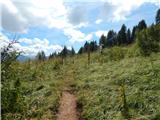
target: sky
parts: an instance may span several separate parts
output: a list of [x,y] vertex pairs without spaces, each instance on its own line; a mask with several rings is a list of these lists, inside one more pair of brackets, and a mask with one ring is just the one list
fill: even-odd
[[35,56],[38,52],[42,50],[48,55],[53,52],[58,52],[62,50],[65,44],[69,50],[72,46],[77,51],[87,41],[96,40],[98,44],[99,39],[102,34],[107,35],[107,32],[112,29],[118,32],[122,25],[125,24],[128,28],[132,29],[133,26],[138,24],[138,22],[144,18],[148,26],[155,22],[155,18],[156,12],[160,7],[160,0],[0,0],[0,20],[1,18],[0,27],[0,43],[1,47],[7,45],[9,41],[15,39],[15,35],[18,42],[13,46],[18,50],[23,51],[23,54],[27,56]]

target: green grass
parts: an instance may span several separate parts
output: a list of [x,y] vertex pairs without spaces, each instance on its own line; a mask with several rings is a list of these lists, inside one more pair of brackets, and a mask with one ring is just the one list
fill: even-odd
[[[23,94],[25,97],[26,108],[25,110],[22,118],[19,119],[22,119],[29,118],[37,120],[42,119],[52,119],[50,120],[56,119],[56,115],[59,105],[60,94],[62,81],[63,81],[63,67],[59,68],[60,69],[55,69],[55,61],[51,60],[49,61],[41,62],[37,62],[33,61],[22,63],[14,63],[12,67],[14,68],[15,78],[19,78],[21,83],[21,86]],[[2,117],[2,119],[18,119],[16,115],[12,116],[14,115],[10,113],[8,114],[4,114]],[[12,85],[11,81],[10,84]]]
[[[83,57],[78,59],[78,64],[76,65],[77,69],[76,76],[76,83],[78,92],[77,94],[79,103],[82,108],[82,115],[85,120],[119,120],[127,118],[127,119],[140,120],[152,120],[150,119],[156,120],[160,119],[158,116],[160,113],[160,53],[151,56],[147,58],[141,57],[132,57],[130,58],[126,57],[119,60],[115,59],[116,60],[107,60],[105,55],[92,54],[92,59],[96,58],[103,59],[103,63],[94,62],[86,68],[84,64],[85,64]],[[127,116],[123,115],[122,108],[121,92],[120,87],[123,83],[125,86],[125,90],[127,105],[129,109]],[[107,48],[104,54],[107,54]]]
[[[90,65],[88,65],[87,58],[87,54],[77,55],[71,58],[67,58],[64,65],[62,65],[56,60],[51,60],[43,62],[39,62],[33,61],[21,63],[16,62],[13,66],[14,77],[20,80],[23,93],[25,97],[26,109],[23,118],[30,118],[34,120],[52,119],[50,120],[56,119],[56,115],[59,105],[59,99],[60,99],[62,90],[66,87],[71,87],[78,99],[78,108],[82,113],[82,117],[86,120],[122,120],[126,119],[137,120],[160,120],[160,53],[153,54],[149,57],[142,57],[137,54],[132,55],[131,52],[133,48],[132,47],[116,47],[109,49],[105,49],[102,55],[97,52],[91,54],[91,60]],[[123,84],[125,90],[126,104],[128,108],[128,112],[124,113],[123,102],[123,96],[122,88]],[[11,112],[6,114],[2,115],[2,119],[14,119],[19,120]],[[10,81],[11,86],[14,85]]]

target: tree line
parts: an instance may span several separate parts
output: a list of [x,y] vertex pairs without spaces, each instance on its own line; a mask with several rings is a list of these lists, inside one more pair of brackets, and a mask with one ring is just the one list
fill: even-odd
[[[138,25],[133,26],[132,31],[129,27],[128,29],[125,24],[122,25],[120,30],[117,32],[113,30],[109,30],[107,35],[106,37],[103,33],[99,39],[99,46],[95,40],[88,42],[87,40],[84,45],[79,49],[77,54],[87,53],[88,49],[92,52],[97,51],[100,45],[102,45],[102,48],[109,48],[115,46],[126,46],[135,42],[137,38],[138,39],[142,39],[144,40],[139,40],[138,45],[143,48],[147,48],[147,46],[145,46],[145,41],[146,43],[147,41],[147,37],[146,39],[143,35],[148,33],[143,32],[147,29],[149,31],[156,31],[155,29],[158,29],[159,27],[154,29],[154,25],[155,26],[159,26],[160,24],[160,9],[158,9],[155,19],[155,23],[148,27],[145,21],[146,20],[141,20],[138,24]],[[48,58],[50,59],[59,56],[64,57],[69,56],[73,56],[76,54],[74,49],[73,46],[71,50],[69,50],[65,45],[61,52],[58,53],[56,52],[51,53]],[[36,57],[39,60],[45,60],[46,58],[44,51],[39,51]],[[154,35],[156,38],[155,34],[158,34],[159,36],[159,33],[149,33]],[[151,40],[149,44],[153,46],[152,42]],[[155,37],[153,41],[155,40],[156,39]]]
[[132,32],[128,27],[128,30],[125,24],[123,24],[121,28],[118,32],[117,34],[114,30],[109,30],[108,34],[107,35],[107,36],[102,35],[100,38],[99,42],[100,46],[102,43],[103,47],[103,48],[110,47],[112,47],[116,45],[119,46],[123,45],[127,45],[133,43],[136,37],[136,31],[140,31],[147,28],[147,24],[146,24],[145,20],[141,20],[138,24],[139,25],[134,26],[132,30]]
[[[55,52],[51,53],[48,57],[48,59],[51,59],[56,57],[60,57],[64,58],[68,56],[74,56],[76,54],[74,49],[72,46],[71,51],[69,48],[68,50],[66,46],[64,46],[61,52]],[[44,51],[39,51],[36,56],[36,59],[42,61],[46,60],[47,58],[47,56],[46,56]]]
[[[103,48],[109,48],[115,46],[125,46],[134,43],[137,38],[139,42],[138,43],[139,47],[143,47],[145,49],[146,47],[146,50],[148,46],[146,46],[144,47],[145,43],[148,44],[153,47],[153,44],[152,43],[159,45],[158,43],[160,38],[159,38],[158,37],[159,35],[159,27],[154,28],[156,27],[154,26],[159,26],[160,24],[160,10],[159,8],[156,14],[155,21],[156,24],[152,24],[151,26],[147,27],[146,21],[142,19],[138,24],[138,25],[133,26],[133,28],[131,31],[129,27],[128,29],[124,23],[121,28],[118,32],[117,32],[113,30],[109,30],[107,35],[106,37],[103,33],[101,36],[99,40],[99,45],[102,45]],[[86,53],[88,48],[89,47],[91,51],[95,51],[97,50],[99,46],[96,43],[96,41],[91,41],[90,43],[88,42],[85,43],[84,46],[79,48],[78,54]],[[140,41],[140,35],[141,37],[144,33],[141,32],[146,30],[147,31],[152,31],[152,33],[150,32],[148,36],[148,37],[150,36],[155,39],[153,40],[151,40],[149,44],[149,40],[148,41],[146,37],[145,39],[144,36]],[[155,42],[156,38],[157,36],[158,40]],[[156,48],[160,49],[157,46],[156,47]],[[147,38],[150,39],[152,38],[150,37],[150,38]],[[154,46],[155,48],[155,44]]]

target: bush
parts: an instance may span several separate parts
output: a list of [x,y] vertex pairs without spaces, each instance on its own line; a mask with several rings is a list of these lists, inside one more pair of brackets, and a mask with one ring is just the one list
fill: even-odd
[[133,44],[128,50],[127,53],[127,57],[131,58],[132,57],[136,57],[141,55],[139,50],[139,46],[138,48],[137,44]]
[[2,89],[2,114],[8,112],[14,113],[19,112],[23,112],[25,106],[21,104],[25,103],[24,102],[24,98],[21,93],[21,91],[15,88],[11,89]]
[[21,84],[19,80],[17,69],[16,70],[13,66],[13,64],[15,64],[17,59],[20,54],[20,52],[15,51],[13,47],[13,44],[17,42],[16,41],[12,41],[12,42],[8,44],[9,45],[1,49],[1,59],[2,69],[1,67],[2,73],[2,79],[1,86],[2,86],[1,90],[2,100],[1,105],[2,115],[2,119],[10,119],[8,118],[15,119],[21,119],[24,113],[25,113],[24,111],[26,110],[26,106],[24,97],[22,93]]
[[53,70],[54,69],[60,69],[60,65],[64,64],[63,63],[63,60],[61,58],[57,59],[59,58],[55,59],[54,64]]
[[107,51],[109,59],[112,60],[120,60],[124,58],[125,56],[126,50],[121,47],[115,47],[111,48],[108,52]]
[[160,50],[160,26],[158,25],[156,26],[151,26],[150,28],[146,29],[145,29],[141,31],[137,34],[137,44],[139,48],[141,55],[145,56],[149,56],[152,52],[159,52]]

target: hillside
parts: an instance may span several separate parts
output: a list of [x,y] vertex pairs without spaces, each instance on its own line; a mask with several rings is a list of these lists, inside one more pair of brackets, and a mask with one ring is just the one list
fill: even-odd
[[2,14],[2,24],[0,34],[0,45],[1,61],[0,65],[1,71],[1,110],[1,115],[0,119],[5,120],[160,120],[160,0],[83,0],[24,0],[4,0],[0,3]]
[[[10,88],[7,88],[2,91],[2,97],[5,98],[6,92],[9,91],[15,92],[12,85],[18,85],[21,87],[16,87],[16,91],[20,90],[23,96],[17,96],[17,98],[10,96],[12,100],[11,103],[4,102],[2,98],[2,109],[2,115],[3,119],[31,119],[35,120],[44,119],[56,119],[59,110],[60,100],[62,93],[64,89],[70,89],[71,93],[75,95],[77,99],[77,106],[82,118],[86,120],[121,120],[125,119],[138,120],[156,120],[160,119],[160,53],[153,53],[150,57],[134,56],[130,57],[126,52],[122,55],[117,54],[117,59],[113,59],[108,51],[112,49],[105,49],[101,55],[98,51],[91,54],[91,60],[88,66],[88,61],[87,54],[77,55],[73,57],[67,57],[63,64],[60,58],[51,59],[43,62],[37,61],[28,61],[23,63],[15,62],[12,66],[12,76],[15,76],[10,83]],[[116,48],[116,47],[111,50],[119,50],[128,52],[133,47],[122,47]],[[11,109],[9,113],[6,110]],[[13,81],[21,81],[16,83]],[[13,101],[15,99],[17,101]]]
[[160,103],[159,99],[160,95],[160,54],[155,54],[150,57],[146,58],[142,57],[125,58],[117,61],[111,61],[107,60],[105,55],[108,51],[106,50],[102,59],[103,63],[100,63],[95,60],[100,59],[102,57],[95,54],[92,55],[92,61],[91,65],[86,68],[84,62],[84,58],[79,58],[79,64],[77,64],[76,77],[76,85],[75,89],[77,90],[77,94],[80,106],[82,106],[82,114],[85,120],[91,120],[123,120],[126,116],[126,119],[137,120],[156,120],[160,119],[159,112],[160,114]]

